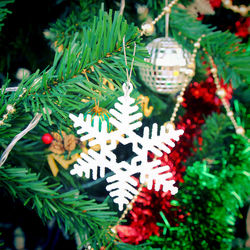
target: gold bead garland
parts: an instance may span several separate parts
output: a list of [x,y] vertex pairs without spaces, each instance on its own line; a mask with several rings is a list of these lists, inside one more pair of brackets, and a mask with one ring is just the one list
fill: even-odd
[[232,0],[222,0],[222,2],[225,7],[226,8],[232,10],[234,12],[241,14],[243,16],[247,16],[247,15],[250,10],[250,6],[240,5],[241,6],[233,5]]
[[141,28],[142,28],[141,36],[144,35],[151,35],[154,31],[154,26],[164,15],[168,13],[168,15],[171,11],[171,8],[179,1],[177,0],[173,0],[173,1],[164,7],[163,10],[152,22],[148,23],[144,23]]
[[[183,101],[183,96],[187,86],[188,86],[189,81],[190,80],[186,79],[180,92],[177,97],[177,101],[173,111],[172,115],[169,122],[173,124],[180,105]],[[197,49],[200,47],[200,43],[203,37],[205,37],[204,33],[197,41],[197,42],[194,43],[194,47],[191,59],[191,62],[189,66],[190,70],[188,73],[194,75],[195,62],[195,58],[197,53]]]
[[[11,114],[13,114],[16,110],[15,108],[16,102],[12,104],[8,104],[6,108],[7,113],[3,115],[3,119],[1,120],[0,121],[0,126],[3,126],[4,125],[4,121],[8,119],[8,115]],[[23,89],[23,91],[19,96],[19,98],[22,98],[24,94],[25,94],[27,90],[25,89]],[[8,88],[4,91],[6,92],[13,91],[12,88],[8,89]],[[16,92],[16,89],[15,90]]]
[[[217,96],[221,99],[223,105],[226,111],[227,116],[228,116],[232,123],[235,129],[236,134],[242,135],[245,138],[249,140],[245,135],[245,131],[243,127],[239,126],[238,125],[235,118],[234,119],[234,114],[225,98],[226,94],[226,91],[222,88],[221,88],[216,66],[212,57],[208,53],[208,57],[210,61],[211,67],[211,72],[213,76],[215,85],[216,85],[217,90],[216,91]],[[205,48],[202,49],[206,52],[207,52]]]
[[129,203],[124,211],[115,225],[115,227],[114,225],[111,229],[112,232],[116,234],[117,233],[116,228],[116,226],[118,226],[126,216],[130,210],[132,210],[134,202],[135,202],[145,184],[143,183],[142,185],[141,183],[138,189],[138,194],[134,196],[132,200]]

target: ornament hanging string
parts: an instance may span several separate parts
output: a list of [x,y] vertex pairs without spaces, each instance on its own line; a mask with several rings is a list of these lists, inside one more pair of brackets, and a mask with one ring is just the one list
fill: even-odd
[[120,15],[124,15],[123,14],[125,7],[125,0],[121,0],[120,5]]
[[[169,30],[169,18],[170,10],[172,9],[168,8],[170,9],[166,12],[165,19],[165,37],[168,38]],[[168,0],[165,0],[165,8],[167,8],[168,4]]]

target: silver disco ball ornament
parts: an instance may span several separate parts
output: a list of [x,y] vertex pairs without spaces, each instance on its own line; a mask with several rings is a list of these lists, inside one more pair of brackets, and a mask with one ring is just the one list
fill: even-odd
[[155,92],[165,94],[173,94],[178,92],[182,87],[185,81],[190,82],[194,75],[195,65],[191,61],[192,55],[180,45],[172,38],[166,37],[168,38],[157,38],[147,45],[148,51],[151,57],[149,58],[145,58],[145,61],[150,63],[153,65],[147,65],[139,69],[141,77],[145,84]]

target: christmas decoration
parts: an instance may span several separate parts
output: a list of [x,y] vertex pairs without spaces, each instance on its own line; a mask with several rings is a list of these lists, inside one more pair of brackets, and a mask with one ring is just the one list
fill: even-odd
[[[12,114],[16,112],[15,106],[16,104],[16,102],[12,103],[14,104],[7,104],[6,109],[7,113],[3,115],[3,117],[0,121],[0,126],[2,126],[6,123],[3,122],[8,119],[9,114]],[[4,93],[13,92],[17,91],[18,87],[12,87],[4,89]],[[26,90],[27,89],[23,88],[22,93],[20,93],[18,97],[21,98],[23,97],[26,92]]]
[[59,169],[56,163],[57,162],[65,169],[67,170],[70,165],[76,162],[76,160],[81,156],[77,153],[73,155],[72,155],[70,159],[65,159],[64,155],[60,155],[56,154],[52,153],[54,154],[49,154],[47,157],[48,163],[50,167],[52,173],[54,177],[56,177],[59,171]]
[[180,45],[172,38],[157,38],[147,45],[147,48],[151,58],[146,58],[145,61],[152,64],[152,66],[140,67],[140,74],[142,78],[146,85],[156,92],[166,94],[173,94],[177,92],[182,88],[183,84],[186,80],[190,82],[193,76],[193,69],[188,68],[191,63],[191,54]]
[[[150,23],[142,25],[142,34],[149,34],[153,31],[152,27],[165,15],[165,37],[155,39],[147,45],[147,47],[150,57],[144,59],[149,65],[139,68],[140,74],[142,79],[149,88],[158,93],[165,94],[175,94],[189,83],[194,75],[195,65],[195,55],[193,55],[186,50],[172,38],[168,37],[169,21],[169,17],[172,7],[176,4],[178,0],[173,0],[169,5],[167,0],[166,5],[161,13]],[[198,42],[197,47],[201,46]],[[197,50],[196,49],[195,54],[196,54]]]
[[237,21],[236,21],[235,25],[237,32],[234,34],[236,35],[243,38],[247,38],[250,34],[250,17],[245,17],[247,18],[242,18]]
[[144,23],[142,26],[142,30],[145,35],[148,36],[153,34],[154,32],[154,25],[151,23]]
[[106,86],[107,85],[109,89],[114,90],[115,90],[114,84],[109,80],[108,80],[105,78],[103,78],[103,84]]
[[[249,134],[248,112],[249,108],[249,93],[250,56],[247,41],[247,19],[232,11],[223,9],[223,4],[216,12],[216,19],[206,15],[201,23],[188,13],[188,5],[206,0],[181,1],[174,7],[178,0],[166,1],[165,8],[163,1],[148,1],[138,17],[139,6],[132,1],[108,1],[109,14],[105,12],[98,1],[74,1],[68,6],[66,1],[58,1],[47,8],[42,1],[36,1],[40,11],[32,11],[23,3],[11,0],[3,0],[0,10],[0,80],[1,84],[0,113],[0,180],[2,208],[0,223],[0,248],[11,249],[16,246],[13,242],[16,228],[22,228],[26,242],[19,248],[32,249],[50,248],[65,249],[192,249],[235,249],[244,246],[247,237],[243,234],[249,194],[249,152],[246,138]],[[139,150],[147,150],[147,162],[160,162],[152,171],[170,168],[164,174],[172,174],[165,181],[173,181],[173,186],[179,189],[174,197],[170,191],[164,192],[162,184],[159,191],[155,191],[155,183],[149,191],[146,182],[141,182],[140,176],[143,169],[139,163],[139,171],[129,177],[133,178],[135,186],[129,184],[137,193],[128,192],[133,198],[121,206],[125,209],[120,213],[106,193],[120,190],[104,190],[107,185],[119,184],[105,179],[117,175],[109,168],[105,168],[104,178],[100,178],[101,167],[97,166],[97,179],[87,178],[79,178],[69,173],[81,152],[96,162],[88,152],[89,148],[101,155],[101,145],[95,143],[102,135],[102,123],[117,129],[108,118],[90,112],[95,103],[108,111],[116,96],[121,96],[123,82],[129,82],[124,73],[134,60],[137,67],[146,67],[144,59],[148,55],[142,44],[150,42],[149,38],[139,36],[154,28],[154,38],[161,37],[164,27],[162,17],[166,17],[166,25],[171,11],[169,34],[173,35],[180,45],[191,53],[190,74],[195,74],[194,82],[189,84],[189,79],[185,79],[180,90],[171,97],[166,98],[145,87],[138,74],[133,76],[133,86],[137,87],[129,96],[134,98],[139,110],[144,116],[134,121],[133,125],[140,121],[144,125],[135,130],[135,140],[124,133],[120,135],[127,144],[120,143],[112,152],[116,157],[115,166],[120,164],[117,171],[128,173],[129,167],[120,169],[122,164],[132,166],[131,160],[139,156],[133,150],[131,140],[137,144],[137,135],[142,138],[146,135],[143,126],[149,126],[149,138],[152,142],[152,123],[164,124],[165,128],[181,129],[185,132],[175,146],[169,154],[160,149],[162,156],[158,156],[139,143]],[[97,136],[81,142],[72,133],[73,122],[67,118],[70,113],[83,114],[82,119],[87,122],[87,112],[90,116],[88,129],[96,126]],[[52,143],[45,146],[40,138],[46,131],[56,131]],[[15,77],[17,68],[29,68],[33,73],[19,81]],[[42,33],[45,27],[51,34],[43,46],[44,39],[36,39],[36,33]],[[16,199],[19,206],[12,212],[4,198]],[[122,39],[124,35],[128,58],[125,64],[122,52]],[[64,18],[48,27],[46,9],[50,12],[49,20],[56,20],[58,15]],[[150,26],[141,31],[133,24],[146,23]],[[138,43],[138,54],[133,56],[133,43]],[[56,43],[56,51],[49,51],[48,44]],[[207,69],[210,55],[216,64]],[[104,145],[117,144],[118,140],[107,140]],[[233,1],[234,5],[246,4],[245,0]],[[1,14],[10,13],[5,24]],[[42,231],[38,225],[41,219],[44,223]],[[7,90],[10,86],[17,86],[13,92]],[[221,0],[210,0],[216,5],[220,4]],[[9,36],[10,30],[19,36]],[[29,22],[22,27],[27,16]],[[44,24],[37,29],[35,23]],[[232,87],[236,92],[232,100]],[[196,38],[206,35],[202,41]],[[33,37],[27,36],[32,29]],[[121,115],[120,109],[112,108]],[[138,110],[127,117],[136,115]],[[112,11],[120,7],[120,12]],[[87,136],[88,131],[79,136]],[[105,154],[107,161],[113,162]],[[63,135],[62,130],[66,132],[67,138]],[[90,119],[96,115],[96,121]],[[48,174],[50,167],[53,174]],[[35,20],[30,19],[34,13]],[[158,16],[153,20],[150,16]],[[230,32],[236,31],[238,36]],[[5,9],[5,3],[10,3]]]
[[242,5],[236,6],[238,5],[233,5],[232,0],[222,0],[222,2],[225,7],[226,8],[227,8],[237,13],[238,13],[243,16],[247,16],[248,12],[250,11],[250,7],[248,6]]
[[[230,109],[230,105],[227,100],[226,97],[226,93],[224,89],[222,87],[221,89],[219,78],[217,72],[217,68],[212,57],[209,54],[208,57],[210,61],[211,67],[211,72],[213,76],[215,85],[216,85],[217,91],[216,89],[216,94],[219,96],[224,107],[226,109],[227,115],[231,121],[235,129],[236,134],[242,135],[244,137],[248,140],[249,139],[245,136],[245,132],[244,128],[238,125],[235,118],[234,119],[234,114],[232,110]],[[206,51],[205,49],[204,51]]]
[[221,5],[221,0],[210,0],[210,3],[213,8],[219,8]]
[[[77,140],[73,134],[68,135],[63,131],[59,132],[61,133],[54,132],[50,133],[53,135],[47,134],[45,134],[45,141],[47,142],[51,142],[49,147],[48,150],[54,153],[48,155],[47,157],[48,163],[52,172],[53,176],[57,176],[59,169],[55,161],[57,161],[64,169],[68,169],[69,165],[73,164],[79,156],[77,153],[73,155],[72,155],[70,159],[68,159],[71,154],[72,151],[76,148]],[[62,155],[67,151],[68,151],[66,156]],[[52,137],[52,141],[51,141],[51,137]]]
[[61,133],[53,132],[52,131],[52,135],[54,139],[49,148],[50,151],[57,154],[62,154],[66,151],[68,151],[68,155],[69,154],[75,149],[77,140],[73,134],[68,135],[63,131],[59,132]]
[[99,118],[99,129],[101,129],[102,123],[104,121],[108,122],[107,123],[107,129],[109,133],[112,129],[112,127],[110,123],[109,124],[110,113],[105,109],[99,106],[99,104],[96,104],[92,109],[84,114],[84,118],[85,120],[88,115],[91,115],[92,119],[92,125],[94,122],[94,118],[97,117]]
[[198,17],[198,15],[214,15],[215,13],[215,11],[213,9],[209,0],[195,0],[194,2],[189,5],[188,5],[187,9],[189,13],[195,17]]
[[152,107],[154,106],[148,106],[149,102],[150,101],[148,96],[145,96],[141,95],[136,99],[139,100],[139,104],[141,105],[143,113],[145,117],[149,117],[151,114],[154,108]]
[[[185,81],[183,86],[180,92],[177,97],[177,103],[176,103],[171,117],[169,122],[167,122],[164,124],[167,129],[170,125],[170,127],[174,127],[174,121],[177,113],[180,106],[180,103],[183,102],[184,99],[183,98],[184,92],[188,83],[189,82]],[[142,190],[143,188],[143,184],[141,184],[138,189],[138,194],[134,196],[134,197],[126,208],[116,224],[112,229],[113,232],[117,233],[116,227],[117,227],[126,216],[128,213],[133,207],[134,202],[136,201],[138,196]],[[194,46],[194,48],[192,56],[192,60],[193,62],[196,54],[197,50],[197,49],[200,45],[200,41],[204,36],[203,34],[197,41]],[[125,62],[126,60],[126,55],[125,57]],[[155,159],[155,157],[152,158]],[[128,75],[128,72],[127,73]]]
[[[115,109],[111,109],[110,112],[113,116],[108,120],[117,130],[108,133],[107,128],[107,122],[103,120],[100,130],[98,117],[95,117],[92,124],[91,115],[87,115],[86,122],[83,118],[83,114],[76,116],[70,113],[70,117],[74,122],[74,127],[80,127],[76,133],[85,135],[80,138],[83,141],[96,138],[90,142],[90,146],[99,144],[101,148],[99,153],[90,149],[87,155],[81,152],[81,159],[77,160],[78,164],[75,164],[70,173],[73,175],[77,174],[81,177],[85,173],[85,178],[90,178],[90,172],[92,169],[92,178],[97,180],[98,172],[100,168],[100,177],[104,177],[105,173],[108,169],[115,174],[107,178],[107,182],[110,183],[106,188],[110,193],[110,197],[116,197],[113,201],[119,205],[119,210],[122,210],[124,205],[129,203],[133,196],[137,194],[135,187],[137,183],[132,177],[136,174],[140,174],[140,182],[143,183],[147,182],[147,188],[152,189],[154,183],[154,190],[159,191],[161,184],[165,192],[169,190],[173,195],[177,192],[177,188],[173,186],[174,180],[166,180],[173,175],[170,173],[163,173],[169,170],[169,166],[164,166],[160,168],[154,168],[159,165],[160,161],[148,161],[148,152],[152,152],[158,156],[162,155],[160,149],[169,154],[171,149],[167,146],[175,147],[172,140],[179,141],[179,136],[183,134],[183,130],[176,130],[169,124],[167,133],[165,126],[161,126],[159,136],[158,133],[158,125],[154,123],[150,137],[149,127],[144,127],[144,131],[142,137],[135,133],[135,129],[141,127],[142,123],[137,120],[143,115],[140,113],[134,113],[138,110],[138,106],[134,105],[135,99],[130,97],[132,89],[132,84],[123,84],[124,95],[118,98],[119,102],[115,104]],[[116,141],[120,141],[123,145],[132,144],[132,149],[136,156],[132,159],[130,164],[126,162],[117,163],[116,155],[112,152],[116,147]],[[106,141],[110,141],[109,145]]]
[[30,73],[31,73],[30,70],[29,70],[25,68],[19,68],[16,73],[16,78],[19,80],[23,80],[25,78],[29,77]]
[[44,144],[51,144],[53,140],[53,136],[51,134],[47,133],[46,133],[42,136],[42,140]]

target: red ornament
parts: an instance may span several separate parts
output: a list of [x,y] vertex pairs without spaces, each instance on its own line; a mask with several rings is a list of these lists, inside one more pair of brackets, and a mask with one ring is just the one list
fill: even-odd
[[51,134],[47,133],[46,133],[42,136],[42,140],[44,144],[50,144],[53,140],[53,138]]

